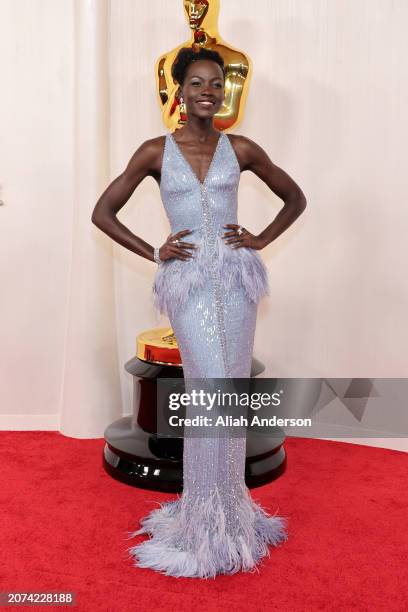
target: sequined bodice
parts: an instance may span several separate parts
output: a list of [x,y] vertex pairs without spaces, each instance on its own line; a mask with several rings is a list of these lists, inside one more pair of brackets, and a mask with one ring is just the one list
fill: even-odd
[[192,258],[185,261],[180,259],[172,258],[161,263],[155,277],[153,288],[155,306],[163,313],[169,314],[182,306],[194,290],[210,277],[221,283],[225,292],[235,287],[240,286],[250,301],[257,302],[268,291],[267,274],[263,263],[256,251],[248,247],[233,248],[225,242],[223,236],[228,230],[225,224],[238,224],[238,188],[240,177],[240,166],[228,136],[221,132],[208,170],[204,182],[200,181],[171,134],[166,134],[161,172],[160,192],[162,200],[171,229],[171,234],[187,229],[191,232],[182,237],[184,241],[195,244]]
[[221,132],[206,176],[203,182],[199,181],[191,166],[182,153],[172,134],[166,134],[161,175],[160,190],[162,199],[170,225],[172,234],[185,229],[189,229],[193,232],[185,237],[186,241],[193,242],[196,237],[203,235],[203,231],[207,228],[210,234],[223,235],[225,231],[222,226],[229,223],[237,223],[237,194],[240,177],[240,167],[234,151],[227,135]]

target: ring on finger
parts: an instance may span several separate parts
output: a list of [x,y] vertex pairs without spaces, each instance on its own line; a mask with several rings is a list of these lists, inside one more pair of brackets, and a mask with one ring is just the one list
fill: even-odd
[[237,235],[240,236],[244,233],[244,228],[240,225],[237,229]]

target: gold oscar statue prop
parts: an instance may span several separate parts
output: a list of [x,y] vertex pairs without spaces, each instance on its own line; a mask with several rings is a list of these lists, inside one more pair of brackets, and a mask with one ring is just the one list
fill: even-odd
[[[183,492],[183,437],[170,437],[159,434],[157,416],[163,412],[162,404],[158,406],[157,393],[159,379],[183,378],[182,360],[173,330],[167,327],[145,330],[138,335],[136,343],[136,356],[125,364],[126,371],[133,376],[133,414],[115,421],[105,431],[104,468],[113,478],[139,488],[178,493]],[[187,122],[186,108],[180,105],[178,97],[178,84],[173,82],[171,67],[181,47],[191,47],[198,51],[202,47],[216,51],[224,58],[225,70],[225,102],[214,118],[214,127],[221,132],[239,124],[243,114],[252,69],[250,59],[241,51],[231,46],[220,38],[217,27],[220,0],[201,0],[197,2],[184,0],[183,5],[191,30],[191,39],[173,50],[161,56],[156,63],[155,70],[157,89],[165,125],[170,131],[181,127]],[[246,445],[246,457],[245,480],[249,488],[264,485],[279,477],[286,465],[286,454],[283,445],[284,435],[282,431],[274,431],[273,436],[257,435],[256,431],[249,430]],[[264,365],[252,356],[250,377],[256,377],[264,371]]]
[[191,32],[191,38],[180,46],[162,55],[157,61],[155,67],[156,88],[163,117],[164,123],[168,129],[177,129],[186,123],[186,110],[184,104],[180,104],[179,97],[179,87],[171,75],[171,67],[181,47],[190,47],[196,51],[203,47],[218,52],[224,60],[225,68],[225,100],[220,110],[214,117],[214,127],[222,132],[239,124],[242,118],[247,97],[249,82],[252,72],[252,63],[249,57],[242,51],[231,46],[222,39],[218,31],[219,0],[201,0],[197,2],[190,0],[182,0],[185,14],[187,18]]

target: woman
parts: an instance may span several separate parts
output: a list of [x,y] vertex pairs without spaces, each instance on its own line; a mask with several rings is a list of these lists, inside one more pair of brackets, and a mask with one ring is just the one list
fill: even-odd
[[[145,141],[134,154],[123,174],[116,178],[99,199],[92,217],[93,222],[121,245],[158,264],[153,289],[156,307],[168,316],[179,346],[187,390],[192,379],[249,378],[258,302],[268,291],[266,268],[257,253],[281,234],[304,210],[306,202],[302,189],[281,169],[274,165],[262,148],[245,136],[227,135],[214,129],[212,119],[222,106],[224,98],[224,63],[219,53],[202,48],[198,53],[186,47],[180,51],[172,68],[172,76],[179,85],[180,102],[186,105],[187,123],[175,133]],[[200,577],[205,578],[254,569],[261,558],[269,554],[268,544],[277,545],[286,538],[285,518],[269,515],[251,497],[245,483],[246,430],[243,426],[238,432],[224,428],[222,433],[200,436],[185,429],[183,459],[183,494],[178,499],[162,504],[141,521],[142,528],[130,535],[149,534],[149,539],[129,549],[139,567],[148,567],[173,576]],[[155,248],[133,234],[117,220],[116,215],[145,176],[153,176],[159,185],[162,201],[171,226],[171,233],[160,248]],[[240,172],[250,169],[284,201],[284,206],[272,223],[257,236],[237,223],[237,194]],[[187,405],[186,418],[194,413]]]

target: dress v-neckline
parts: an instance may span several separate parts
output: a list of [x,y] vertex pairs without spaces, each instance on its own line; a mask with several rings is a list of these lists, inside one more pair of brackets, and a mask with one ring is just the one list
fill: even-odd
[[182,160],[189,169],[192,175],[197,182],[201,187],[205,186],[205,185],[210,174],[216,158],[220,145],[224,133],[220,131],[216,146],[213,153],[210,164],[208,168],[207,172],[203,181],[200,181],[199,177],[196,174],[190,163],[182,152],[178,144],[173,135],[173,133],[169,133],[176,150],[178,154]]

